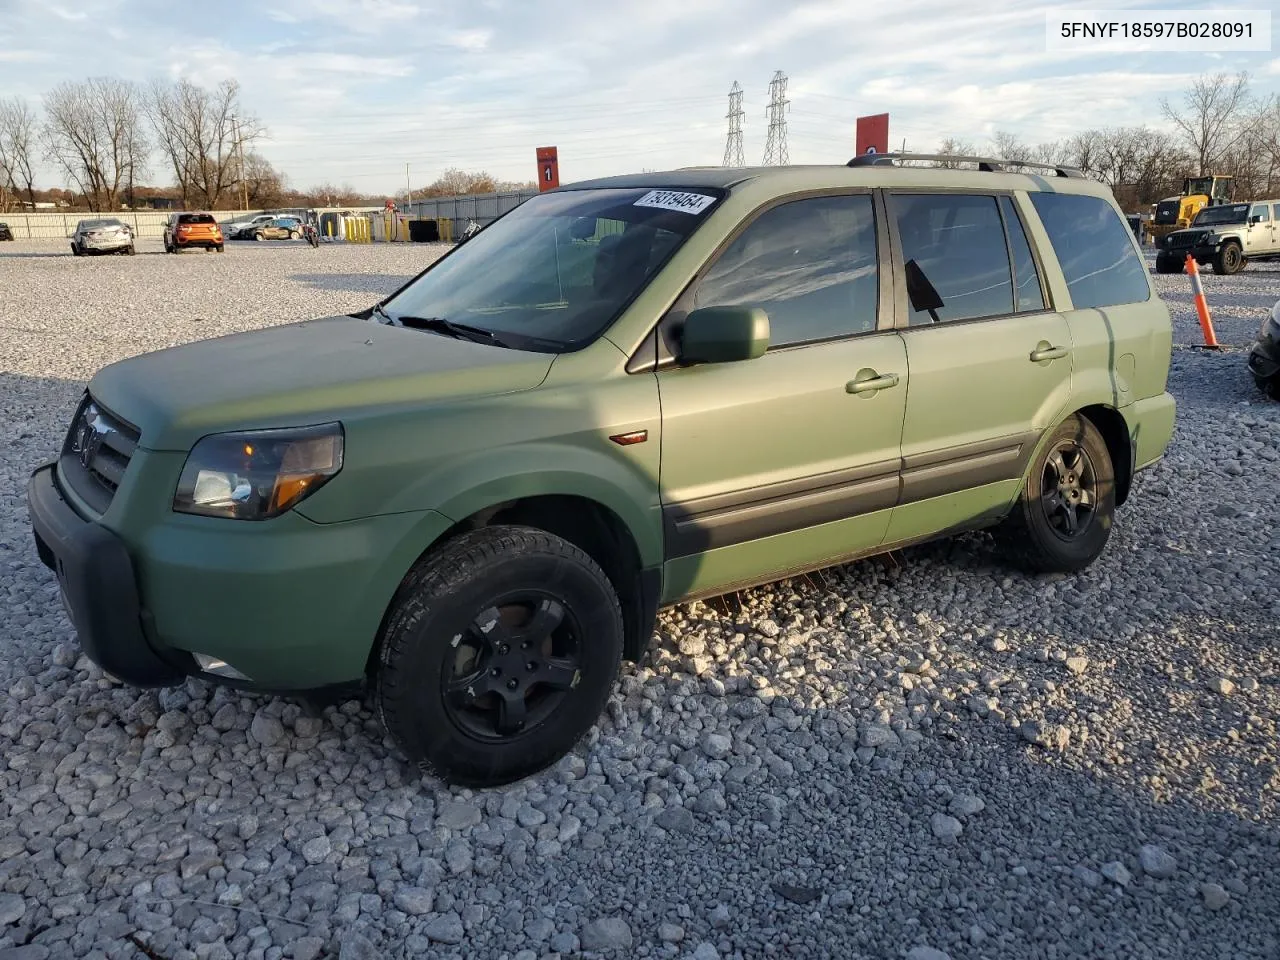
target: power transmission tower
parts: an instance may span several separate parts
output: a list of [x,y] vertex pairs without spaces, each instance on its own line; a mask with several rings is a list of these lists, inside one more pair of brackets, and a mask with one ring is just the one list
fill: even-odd
[[769,120],[763,163],[767,165],[787,165],[789,161],[785,112],[789,102],[786,98],[787,76],[781,71],[776,71],[769,86],[770,102],[766,114]]
[[743,144],[743,122],[744,112],[742,108],[743,91],[739,83],[735,80],[729,94],[729,111],[726,116],[729,120],[729,128],[724,156],[723,167],[745,167]]

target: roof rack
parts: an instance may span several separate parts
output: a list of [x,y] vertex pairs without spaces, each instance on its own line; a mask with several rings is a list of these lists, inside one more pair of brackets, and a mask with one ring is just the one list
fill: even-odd
[[848,161],[847,166],[856,167],[879,165],[894,165],[893,160],[916,160],[962,162],[976,163],[979,170],[986,172],[1004,172],[1006,167],[1031,167],[1055,171],[1056,176],[1068,178],[1084,178],[1084,174],[1078,169],[1067,165],[1046,163],[1026,160],[1008,160],[992,158],[959,155],[909,153],[860,154]]

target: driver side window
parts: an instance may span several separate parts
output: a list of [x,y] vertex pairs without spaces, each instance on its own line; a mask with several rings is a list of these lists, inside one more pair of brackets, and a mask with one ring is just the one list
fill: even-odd
[[691,309],[713,306],[760,306],[769,316],[771,347],[781,347],[875,331],[878,309],[879,279],[875,216],[870,194],[819,197],[787,202],[764,212],[730,244],[695,288]]
[[1252,206],[1250,213],[1250,221],[1252,222],[1255,218],[1261,223],[1267,223],[1271,220],[1268,205],[1264,204],[1256,204]]

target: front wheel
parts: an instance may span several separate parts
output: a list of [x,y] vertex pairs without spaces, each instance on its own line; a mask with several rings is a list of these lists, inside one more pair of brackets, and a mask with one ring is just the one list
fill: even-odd
[[1221,249],[1215,257],[1213,263],[1213,269],[1216,274],[1228,275],[1237,273],[1244,267],[1244,257],[1240,246],[1233,242],[1228,242]]
[[1183,262],[1174,257],[1158,255],[1156,258],[1155,268],[1157,274],[1165,274],[1180,273],[1184,272],[1185,266]]
[[265,236],[260,232],[254,234],[255,241],[265,241]]
[[132,244],[126,248],[126,255],[131,256],[136,255],[136,251],[135,246]]
[[1013,510],[998,531],[1012,560],[1033,572],[1076,572],[1090,565],[1101,554],[1109,538],[1115,510],[1115,486],[1114,469],[1106,443],[1092,421],[1075,414],[1057,427],[1036,457]]
[[496,786],[531,775],[565,756],[597,720],[616,679],[622,655],[623,629],[619,600],[609,579],[588,555],[567,541],[538,529],[519,526],[494,526],[463,534],[419,562],[399,588],[380,638],[374,696],[377,712],[386,731],[421,769],[457,785]]

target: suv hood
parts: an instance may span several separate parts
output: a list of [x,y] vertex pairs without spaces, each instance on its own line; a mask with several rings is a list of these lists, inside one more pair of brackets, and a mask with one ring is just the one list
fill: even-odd
[[302,425],[362,415],[372,408],[437,401],[444,402],[532,389],[545,379],[555,355],[520,351],[455,339],[431,332],[374,323],[349,316],[334,316],[219,337],[139,355],[104,367],[90,380],[89,390],[104,406],[141,430],[141,446],[147,449],[184,451],[205,434],[230,430]]

